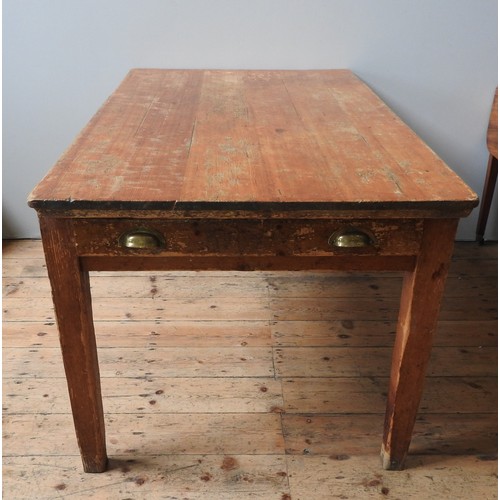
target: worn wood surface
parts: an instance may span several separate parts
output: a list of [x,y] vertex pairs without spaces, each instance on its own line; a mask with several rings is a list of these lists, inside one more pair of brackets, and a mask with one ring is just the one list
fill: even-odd
[[490,153],[494,158],[498,159],[498,89],[497,87],[494,97],[492,105],[488,127],[487,132],[487,143],[488,149]]
[[[390,256],[414,255],[418,252],[423,224],[421,220],[361,220],[357,219],[339,220],[264,219],[228,219],[146,220],[125,219],[79,219],[72,221],[79,256],[129,256],[135,253],[129,249],[125,249],[117,244],[121,235],[141,226],[148,230],[163,235],[166,241],[164,247],[150,253],[172,257],[187,256],[193,257],[216,256],[220,258],[224,256],[301,256],[305,257],[353,254]],[[331,235],[339,231],[344,231],[357,227],[368,233],[373,239],[373,244],[363,248],[349,249],[332,247],[328,242]],[[144,255],[144,251],[136,250],[135,255]]]
[[48,273],[51,284],[54,312],[59,328],[59,338],[77,437],[85,472],[101,472],[106,468],[107,460],[105,445],[105,434],[99,370],[92,311],[89,276],[87,272],[81,269],[75,247],[69,221],[62,219],[40,219],[40,226]]
[[[243,273],[237,272],[91,273],[90,283],[99,314],[95,327],[102,370],[102,389],[111,469],[97,476],[82,473],[54,319],[50,309],[50,294],[40,241],[17,241],[4,244],[3,485],[5,498],[117,498],[264,499],[291,500],[330,499],[340,495],[346,498],[497,498],[497,400],[496,245],[457,244],[443,303],[444,318],[439,321],[427,379],[404,473],[381,471],[378,457],[390,368],[390,348],[394,342],[401,275],[396,273]],[[162,303],[158,319],[124,316],[131,304],[152,312],[151,304]],[[372,318],[359,319],[346,306],[360,300],[372,304]],[[319,320],[308,312],[316,296],[324,318],[334,318],[337,311],[342,318]],[[204,319],[196,318],[192,304],[213,313]],[[277,312],[296,308],[303,307],[293,320]],[[242,312],[247,301],[249,314],[266,313],[265,318],[245,318]],[[122,300],[123,313],[105,312],[116,308]]]
[[229,211],[233,218],[235,211],[340,210],[359,214],[361,210],[384,211],[390,216],[396,210],[401,218],[407,210],[415,217],[432,214],[465,215],[477,204],[477,196],[363,83],[349,70],[299,71],[250,71],[152,70],[142,69],[131,71],[45,178],[30,195],[30,206],[45,210],[52,208],[72,212],[79,210],[161,210],[165,216],[178,211],[193,210]]
[[458,220],[427,220],[424,225],[422,244],[415,268],[412,272],[404,273],[403,286],[391,367],[391,374],[384,427],[384,437],[381,454],[384,468],[398,470],[403,468],[422,394],[427,366],[431,353],[432,341],[438,318],[441,302],[453,249],[455,232],[458,224]]

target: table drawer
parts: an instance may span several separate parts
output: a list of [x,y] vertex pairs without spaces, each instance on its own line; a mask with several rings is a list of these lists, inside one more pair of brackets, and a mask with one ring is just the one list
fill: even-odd
[[130,255],[217,255],[237,256],[241,255],[274,256],[326,256],[334,254],[399,255],[415,255],[419,248],[423,222],[418,220],[339,220],[267,219],[263,220],[251,219],[78,219],[73,222],[78,254],[83,255],[125,256]]

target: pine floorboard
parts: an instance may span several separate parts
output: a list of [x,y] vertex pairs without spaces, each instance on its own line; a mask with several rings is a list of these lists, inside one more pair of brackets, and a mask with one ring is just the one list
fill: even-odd
[[5,241],[3,247],[3,489],[4,499],[94,498],[99,499],[273,499],[282,500],[390,498],[497,499],[497,246],[457,243],[448,280],[425,389],[405,471],[399,472],[382,471],[378,456],[401,281],[399,273],[251,272],[90,273],[100,362],[110,468],[104,474],[83,474],[75,440],[41,243],[36,240]]

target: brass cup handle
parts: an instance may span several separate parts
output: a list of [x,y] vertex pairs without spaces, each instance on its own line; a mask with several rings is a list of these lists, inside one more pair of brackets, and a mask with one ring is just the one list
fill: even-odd
[[375,239],[365,231],[355,228],[344,228],[333,233],[328,240],[328,245],[338,248],[362,248],[372,246],[375,244]]
[[119,246],[122,247],[132,249],[147,249],[151,250],[165,248],[165,240],[161,234],[153,230],[146,228],[137,228],[122,234],[119,238]]

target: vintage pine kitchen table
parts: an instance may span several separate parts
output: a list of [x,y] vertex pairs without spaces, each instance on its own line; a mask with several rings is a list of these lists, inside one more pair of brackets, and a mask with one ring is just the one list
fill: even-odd
[[105,432],[88,272],[92,270],[396,270],[405,272],[392,364],[382,447],[383,468],[401,470],[410,443],[458,220],[468,215],[477,203],[477,196],[350,70],[296,71],[234,71],[133,69],[29,197],[29,205],[38,212],[77,437],[85,472],[101,472],[107,468]]

